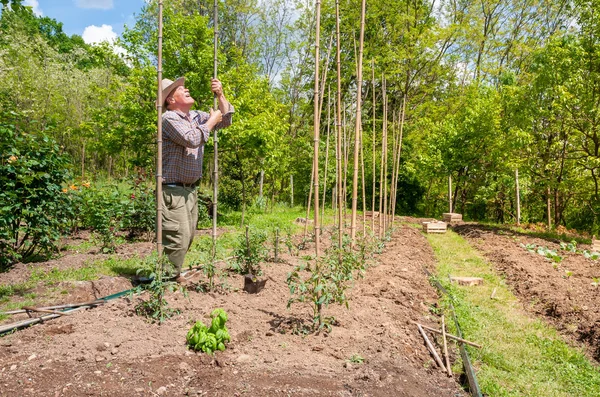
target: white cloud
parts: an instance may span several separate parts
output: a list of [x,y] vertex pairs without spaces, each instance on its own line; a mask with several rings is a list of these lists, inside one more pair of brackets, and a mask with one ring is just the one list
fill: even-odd
[[39,2],[36,0],[25,0],[23,3],[24,6],[27,6],[32,7],[32,10],[35,15],[38,16],[38,17],[43,15],[43,13],[41,9],[39,7]]
[[96,44],[105,41],[112,43],[116,40],[117,34],[113,30],[113,26],[104,24],[100,27],[93,25],[87,26],[84,30],[82,37],[85,43],[90,44]]
[[100,9],[104,10],[108,10],[113,8],[114,7],[113,2],[113,0],[75,0],[76,7],[83,8]]

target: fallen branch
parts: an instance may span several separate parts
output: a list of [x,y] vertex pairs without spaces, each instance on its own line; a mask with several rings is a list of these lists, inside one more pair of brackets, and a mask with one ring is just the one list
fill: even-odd
[[[482,346],[477,344],[448,333],[446,333],[446,337],[454,340],[458,342],[464,343],[477,348],[482,348]],[[410,321],[413,323],[424,328],[431,332],[436,333],[441,335],[442,331],[432,328],[426,326],[413,321]]]
[[425,333],[421,325],[417,324],[419,331],[423,337],[426,343],[428,349],[433,356],[436,362],[444,371],[445,372],[447,372],[447,370],[439,356],[435,350],[431,342]]

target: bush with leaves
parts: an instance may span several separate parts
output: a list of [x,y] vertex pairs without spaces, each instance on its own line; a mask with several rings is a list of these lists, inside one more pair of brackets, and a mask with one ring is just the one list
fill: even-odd
[[254,229],[247,226],[246,228],[246,232],[239,235],[234,250],[235,259],[232,266],[233,270],[241,274],[249,274],[257,276],[262,275],[262,270],[260,264],[267,259],[268,251],[265,246],[268,236],[264,231]]
[[42,132],[37,134],[20,131],[14,126],[0,123],[0,195],[0,268],[5,268],[18,261],[26,261],[38,256],[47,257],[56,250],[56,243],[64,232],[67,224],[69,206],[67,197],[62,193],[62,187],[69,178],[69,162],[56,143]]

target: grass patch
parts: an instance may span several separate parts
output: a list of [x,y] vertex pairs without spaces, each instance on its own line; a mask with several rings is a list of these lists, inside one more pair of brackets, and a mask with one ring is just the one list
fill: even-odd
[[[444,234],[426,236],[434,250],[438,263],[437,278],[454,298],[453,303],[465,338],[483,345],[482,350],[468,347],[482,392],[490,396],[554,396],[558,397],[577,396],[598,396],[600,392],[600,369],[589,361],[580,350],[568,346],[557,332],[538,319],[532,318],[522,311],[520,304],[507,287],[502,278],[495,274],[490,265],[462,237],[451,231]],[[483,286],[473,287],[464,287],[449,284],[448,275],[482,277],[485,281]],[[448,298],[442,298],[442,304],[447,312]],[[491,293],[496,288],[496,299],[490,299]]]

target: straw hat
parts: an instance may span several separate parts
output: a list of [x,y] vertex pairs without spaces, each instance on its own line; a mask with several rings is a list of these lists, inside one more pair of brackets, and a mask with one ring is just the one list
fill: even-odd
[[181,77],[174,81],[173,81],[169,79],[163,79],[161,83],[162,88],[163,110],[166,110],[166,99],[170,94],[173,90],[180,86],[184,86],[185,77]]

